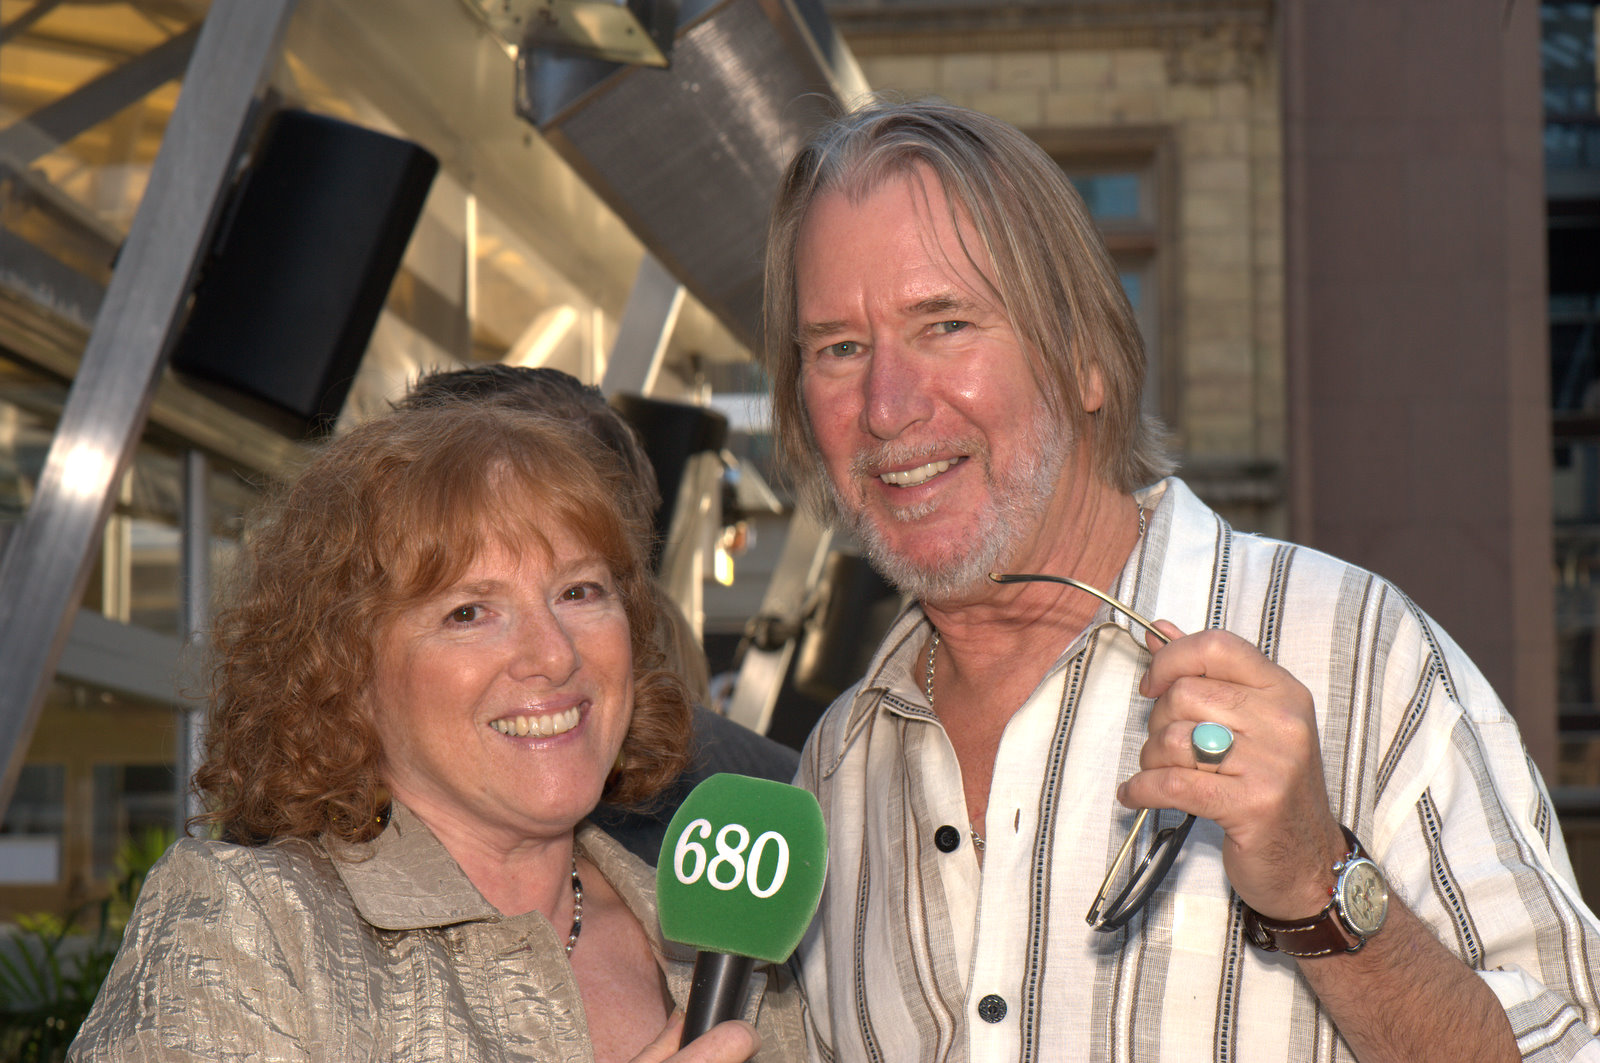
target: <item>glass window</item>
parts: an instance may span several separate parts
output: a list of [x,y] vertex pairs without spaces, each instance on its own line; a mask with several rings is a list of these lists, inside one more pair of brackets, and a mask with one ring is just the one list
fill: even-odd
[[21,769],[14,794],[0,822],[0,885],[40,885],[57,883],[61,878],[63,838],[66,814],[65,798],[67,770],[64,764],[27,764]]
[[1092,216],[1101,225],[1147,221],[1145,174],[1134,172],[1113,173],[1083,174],[1070,175],[1072,182],[1084,200]]
[[1600,168],[1600,121],[1597,117],[1596,6],[1593,2],[1546,3],[1541,6],[1543,89],[1545,117],[1544,138],[1547,170],[1553,171]]
[[91,876],[98,880],[107,880],[115,876],[117,855],[128,842],[147,836],[153,832],[171,834],[175,832],[178,818],[178,787],[174,765],[170,763],[155,764],[98,764],[93,767],[94,814]]
[[[140,445],[122,485],[105,532],[99,577],[90,580],[83,605],[112,619],[168,634],[179,634],[182,621],[179,599],[184,473],[182,461],[177,451],[148,441]],[[0,529],[19,522],[33,497],[65,398],[66,386],[0,355]],[[245,513],[258,495],[259,487],[244,471],[225,466],[213,469],[207,481],[210,507],[213,574],[221,570],[235,551]]]
[[1161,329],[1158,274],[1160,243],[1157,213],[1155,149],[1146,154],[1130,157],[1125,151],[1097,158],[1094,152],[1057,151],[1053,153],[1062,169],[1084,200],[1089,212],[1104,236],[1145,342],[1149,365],[1142,401],[1146,412],[1158,417],[1163,416],[1161,357]]
[[1596,110],[1596,75],[1595,4],[1591,2],[1544,3],[1541,8],[1542,35],[1543,97],[1545,114],[1555,118],[1593,115]]
[[116,858],[125,845],[156,829],[175,833],[183,791],[176,778],[179,713],[170,706],[80,682],[60,678],[49,688],[20,778],[17,794],[0,825],[0,917],[35,911],[64,912],[103,895],[115,872]]

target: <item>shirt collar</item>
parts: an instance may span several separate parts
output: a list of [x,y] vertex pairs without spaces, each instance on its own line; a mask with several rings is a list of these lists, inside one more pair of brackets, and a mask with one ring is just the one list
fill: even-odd
[[[1157,613],[1158,605],[1177,610],[1184,604],[1161,594],[1161,573],[1171,560],[1188,565],[1204,560],[1209,569],[1214,535],[1193,536],[1199,521],[1216,519],[1180,480],[1172,476],[1134,493],[1136,499],[1146,512],[1146,530],[1115,584],[1107,591],[1147,617],[1171,619],[1187,632],[1204,626],[1204,616],[1190,617],[1181,612]],[[855,736],[880,710],[910,719],[937,721],[925,694],[926,644],[932,628],[920,604],[912,604],[895,620],[855,692],[841,752]],[[1084,634],[1106,625],[1121,627],[1144,646],[1144,629],[1121,612],[1102,604]],[[1167,557],[1172,542],[1204,543],[1205,558]],[[1064,657],[1080,639],[1062,649]]]

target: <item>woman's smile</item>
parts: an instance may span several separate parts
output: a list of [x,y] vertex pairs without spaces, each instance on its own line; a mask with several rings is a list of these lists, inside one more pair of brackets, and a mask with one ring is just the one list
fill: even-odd
[[567,710],[555,713],[507,716],[491,721],[489,726],[502,734],[515,737],[548,737],[563,734],[577,726],[582,717],[580,708],[575,706]]

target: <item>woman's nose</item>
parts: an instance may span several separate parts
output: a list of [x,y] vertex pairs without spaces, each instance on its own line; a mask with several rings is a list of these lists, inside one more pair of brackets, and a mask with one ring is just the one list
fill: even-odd
[[511,665],[512,676],[519,679],[542,678],[554,683],[564,682],[577,670],[581,661],[581,654],[576,642],[558,617],[550,610],[527,617],[519,626],[516,635],[516,646]]

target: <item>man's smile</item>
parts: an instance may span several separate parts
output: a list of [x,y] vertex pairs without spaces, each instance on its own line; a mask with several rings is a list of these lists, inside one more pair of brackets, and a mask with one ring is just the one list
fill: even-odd
[[878,473],[877,478],[886,484],[899,487],[914,487],[925,483],[966,459],[962,457],[958,457],[930,462],[913,468]]

